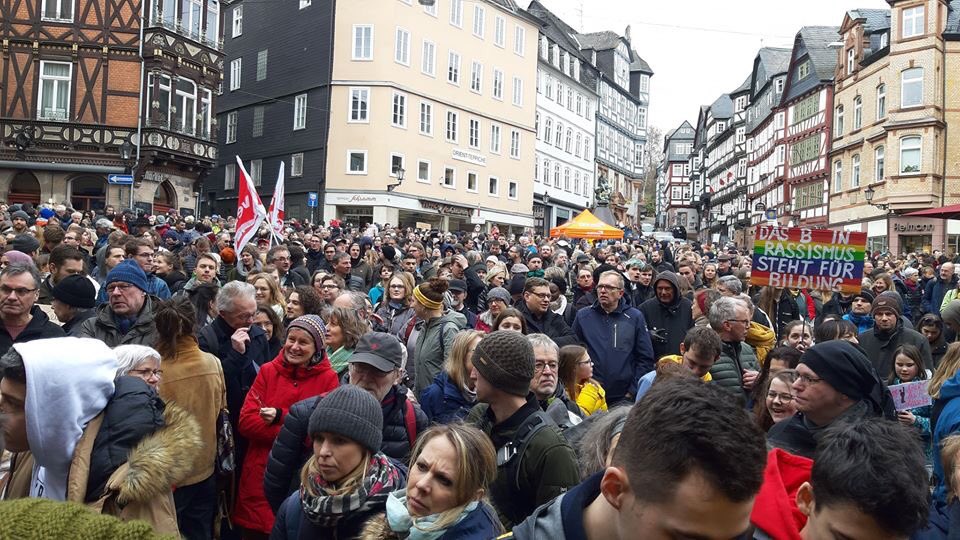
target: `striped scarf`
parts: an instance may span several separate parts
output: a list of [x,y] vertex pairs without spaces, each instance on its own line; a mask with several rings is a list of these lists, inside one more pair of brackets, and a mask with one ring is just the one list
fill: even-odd
[[336,351],[332,351],[328,346],[327,353],[332,369],[339,375],[343,373],[343,371],[347,369],[349,360],[352,356],[354,351],[341,346]]
[[300,491],[301,506],[307,518],[312,522],[323,527],[334,527],[342,518],[359,511],[382,510],[389,494],[402,487],[403,480],[399,471],[384,454],[378,453],[371,457],[366,473],[359,488],[349,493],[334,496],[327,493],[334,487],[322,479],[319,474],[314,474],[309,477],[311,491],[320,495],[311,495],[302,485]]

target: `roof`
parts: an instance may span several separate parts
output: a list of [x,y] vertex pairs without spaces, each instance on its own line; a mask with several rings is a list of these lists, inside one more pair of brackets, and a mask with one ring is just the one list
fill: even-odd
[[730,118],[733,114],[733,102],[731,99],[729,94],[723,94],[712,104],[708,108],[715,119],[723,119]]
[[867,33],[871,33],[875,31],[890,28],[890,10],[884,9],[868,9],[862,8],[848,11],[848,16],[852,19],[864,19],[864,28]]
[[581,55],[581,45],[574,36],[576,35],[576,31],[537,0],[533,0],[527,10],[529,14],[543,22],[541,26],[541,30],[546,36],[559,44],[567,50],[585,61],[585,57]]
[[638,71],[646,73],[653,74],[652,70],[647,62],[636,53],[636,51],[631,49],[630,51],[632,59],[630,66],[630,71]]
[[837,51],[829,45],[840,42],[839,27],[831,26],[806,26],[799,31],[798,36],[803,42],[818,78],[822,81],[833,80],[838,57]]
[[944,34],[960,35],[960,0],[951,0],[949,7],[947,21]]
[[582,47],[586,49],[605,50],[616,48],[621,42],[621,36],[613,31],[598,32],[583,34],[576,34],[576,37],[579,41]]
[[[693,132],[694,128],[688,121],[684,121],[681,125],[668,132],[665,136],[665,140],[669,140],[676,133],[685,127]],[[694,135],[692,134],[688,137],[683,137],[686,138],[693,139]]]
[[752,80],[752,73],[747,75],[746,79],[736,89],[731,92],[731,94],[737,94],[748,91],[750,88],[750,84]]

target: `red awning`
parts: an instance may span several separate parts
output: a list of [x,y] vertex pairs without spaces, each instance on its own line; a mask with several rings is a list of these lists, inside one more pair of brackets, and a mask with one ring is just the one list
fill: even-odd
[[905,217],[921,217],[947,219],[960,219],[960,204],[949,206],[927,209],[904,214]]

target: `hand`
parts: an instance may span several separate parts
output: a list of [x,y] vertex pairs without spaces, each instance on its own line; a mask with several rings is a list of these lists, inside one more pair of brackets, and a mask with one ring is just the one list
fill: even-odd
[[900,423],[906,426],[912,426],[916,419],[915,415],[908,411],[900,411],[897,415],[898,419]]
[[250,340],[248,328],[240,328],[235,331],[231,338],[231,344],[233,349],[240,354],[244,354],[246,349],[246,345]]
[[756,381],[759,375],[759,372],[754,370],[743,370],[743,381],[742,385],[745,390],[752,390],[756,383]]
[[458,255],[454,257],[453,262],[459,265],[462,269],[466,269],[469,266],[466,258],[462,255]]
[[278,410],[276,408],[264,407],[259,409],[259,414],[262,420],[267,424],[273,424],[276,419],[278,414]]

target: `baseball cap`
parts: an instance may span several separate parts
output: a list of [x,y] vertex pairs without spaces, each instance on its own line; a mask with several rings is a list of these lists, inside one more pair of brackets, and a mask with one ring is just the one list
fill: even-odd
[[364,363],[372,366],[380,371],[387,372],[400,368],[403,360],[403,346],[395,336],[381,332],[369,332],[360,338],[348,363]]
[[467,288],[467,285],[465,281],[460,279],[451,279],[448,287],[450,291],[466,292]]

